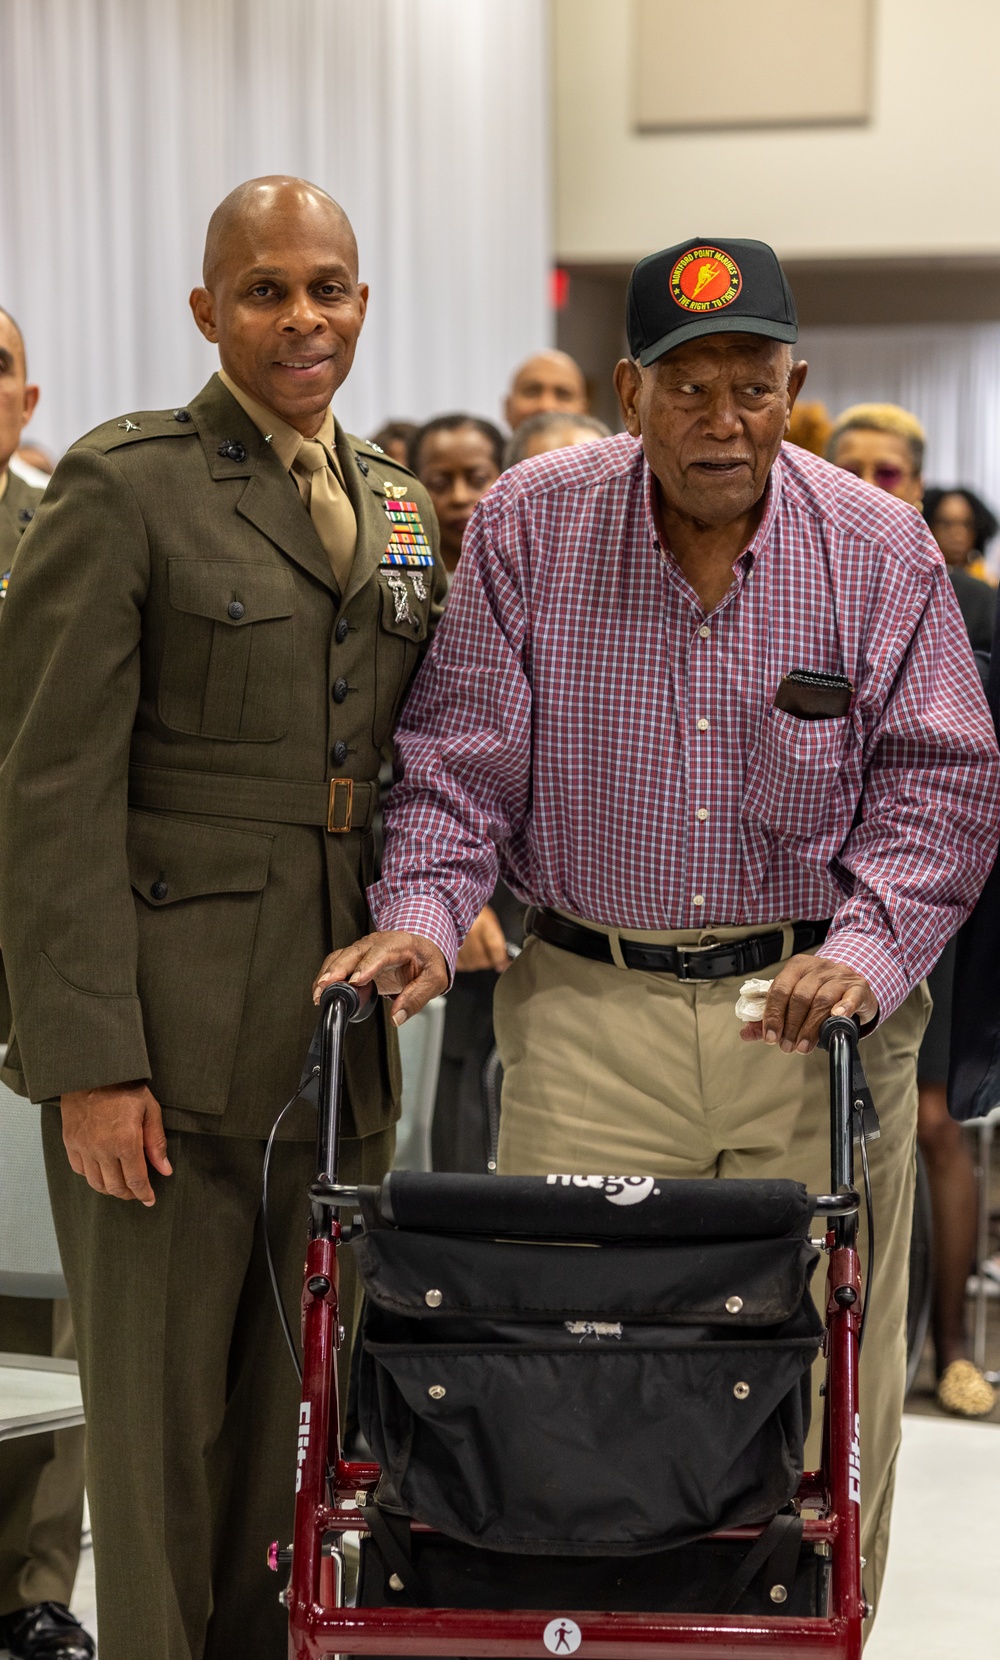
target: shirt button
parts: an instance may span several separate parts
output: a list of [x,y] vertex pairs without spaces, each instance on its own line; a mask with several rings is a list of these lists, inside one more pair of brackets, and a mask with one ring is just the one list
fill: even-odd
[[696,894],[693,899],[694,905],[698,907],[704,906],[705,902],[705,897],[700,894]]
[[697,721],[697,727],[699,731],[707,731],[709,728],[709,721],[703,717]]
[[333,747],[331,751],[331,759],[334,765],[339,766],[343,765],[347,757],[348,751],[348,746],[343,740],[339,740]]
[[342,644],[346,639],[349,632],[349,626],[345,618],[341,618],[336,625],[335,634],[335,640],[337,644]]
[[340,704],[347,698],[349,688],[346,680],[342,677],[336,680],[332,688],[332,696],[335,703]]
[[711,634],[711,628],[707,625],[702,625],[698,631],[700,638],[704,640],[710,638]]
[[709,815],[708,809],[703,808],[699,808],[696,815],[699,821],[704,821],[708,819]]
[[229,617],[235,621],[241,620],[245,613],[245,608],[243,604],[237,600],[232,600],[227,607]]

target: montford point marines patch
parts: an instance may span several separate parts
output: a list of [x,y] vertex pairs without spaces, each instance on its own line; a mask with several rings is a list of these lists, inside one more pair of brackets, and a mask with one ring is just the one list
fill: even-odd
[[423,526],[417,505],[413,500],[397,498],[386,500],[385,510],[392,529],[392,536],[388,547],[381,560],[382,566],[399,566],[415,568],[433,566],[434,560],[429,541]]
[[669,282],[671,294],[676,303],[686,311],[697,313],[713,312],[723,309],[736,299],[742,288],[742,276],[738,266],[729,255],[714,247],[702,247],[687,250],[676,262],[671,272]]

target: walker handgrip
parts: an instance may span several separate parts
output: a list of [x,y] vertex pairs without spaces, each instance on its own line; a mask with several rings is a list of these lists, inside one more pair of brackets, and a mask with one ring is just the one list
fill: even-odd
[[322,994],[320,1004],[321,1018],[331,1003],[343,1004],[348,1022],[357,1023],[369,1017],[377,1002],[376,989],[373,981],[358,987],[349,982],[333,982],[326,987]]

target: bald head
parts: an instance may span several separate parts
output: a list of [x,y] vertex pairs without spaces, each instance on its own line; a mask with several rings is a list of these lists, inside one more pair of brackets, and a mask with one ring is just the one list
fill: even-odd
[[586,414],[590,408],[585,379],[579,365],[566,353],[552,348],[533,355],[515,373],[504,407],[505,418],[513,432],[529,416],[545,413]]
[[206,287],[212,289],[235,258],[237,262],[247,245],[266,235],[273,220],[291,217],[298,221],[311,220],[317,230],[328,229],[343,246],[356,279],[358,272],[358,252],[353,230],[345,212],[328,193],[310,182],[289,175],[270,175],[247,181],[234,188],[214,210],[207,229],[203,263],[203,280]]
[[302,179],[277,174],[248,181],[231,192],[213,213],[207,230],[202,286],[191,293],[191,307],[200,331],[218,345],[223,366],[238,386],[310,438],[319,430],[334,393],[349,373],[366,308],[367,286],[358,282],[358,252],[353,230],[343,209],[322,189]]
[[26,355],[23,337],[17,324],[8,311],[0,308],[0,480],[2,480],[11,457],[18,447],[22,430],[29,422],[36,406],[39,394],[38,387],[27,383]]

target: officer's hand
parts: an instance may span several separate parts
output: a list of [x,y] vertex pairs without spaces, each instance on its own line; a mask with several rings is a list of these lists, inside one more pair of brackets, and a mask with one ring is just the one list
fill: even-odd
[[333,981],[349,981],[358,986],[374,981],[378,992],[392,997],[391,1018],[397,1027],[423,1007],[429,1000],[447,989],[449,977],[444,955],[433,942],[419,935],[398,931],[371,934],[327,957],[313,986],[313,1001],[318,1004],[324,988]]
[[830,1016],[858,1016],[863,1025],[877,1017],[878,1004],[868,982],[858,973],[845,965],[820,957],[800,953],[786,961],[770,987],[762,1021],[743,1026],[740,1036],[746,1041],[762,1040],[779,1045],[784,1052],[808,1053],[815,1047],[822,1024]]
[[456,965],[457,971],[470,972],[493,968],[498,974],[505,971],[510,965],[505,936],[498,917],[491,907],[486,905],[475,920],[458,954]]
[[148,1178],[147,1161],[164,1177],[172,1174],[159,1104],[145,1083],[130,1083],[65,1094],[61,1097],[63,1139],[73,1171],[85,1177],[95,1191],[124,1200],[136,1199],[149,1208],[156,1200]]

